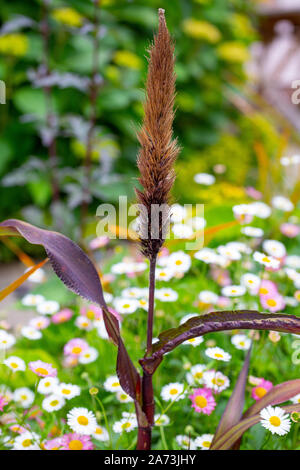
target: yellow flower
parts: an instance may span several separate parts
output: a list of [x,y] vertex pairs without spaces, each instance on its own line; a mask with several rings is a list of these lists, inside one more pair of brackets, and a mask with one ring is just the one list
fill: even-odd
[[53,10],[52,15],[55,20],[66,25],[73,27],[79,27],[82,25],[84,17],[77,12],[77,11],[72,8],[67,7],[65,8],[58,8]]
[[28,41],[27,37],[23,34],[7,34],[0,37],[0,54],[4,54],[16,56],[21,56],[25,55],[28,49]]
[[249,53],[247,47],[243,44],[239,42],[235,41],[230,41],[232,42],[225,42],[218,47],[218,53],[219,57],[226,61],[234,63],[243,63],[249,59]]
[[123,50],[125,51],[118,51],[115,53],[114,60],[117,65],[134,69],[141,69],[142,65],[142,62],[140,58],[135,54],[129,51]]
[[193,18],[190,18],[183,21],[183,30],[187,35],[192,37],[198,39],[204,40],[210,43],[214,43],[218,42],[221,38],[221,34],[218,28],[214,26],[214,25],[210,23],[205,21],[201,21]]

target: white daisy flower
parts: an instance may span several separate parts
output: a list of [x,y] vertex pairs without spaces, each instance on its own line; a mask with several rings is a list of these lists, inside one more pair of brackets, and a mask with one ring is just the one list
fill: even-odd
[[137,426],[137,424],[135,420],[134,419],[126,418],[122,418],[121,420],[114,423],[113,426],[113,431],[116,433],[120,434],[124,432],[130,432],[134,430]]
[[250,204],[252,214],[262,219],[266,219],[267,218],[271,215],[272,211],[270,207],[266,204],[260,201],[257,201]]
[[172,289],[170,288],[160,288],[162,289],[157,289],[155,294],[156,298],[163,302],[169,302],[176,301],[178,298],[178,293]]
[[50,320],[46,317],[42,316],[38,316],[31,319],[30,320],[28,326],[36,330],[42,330],[48,327],[50,323]]
[[202,217],[195,216],[186,221],[187,224],[191,226],[194,230],[198,231],[204,229],[206,225],[206,220]]
[[120,384],[119,379],[116,375],[112,376],[111,376],[106,379],[103,385],[106,391],[113,392],[123,391],[123,390]]
[[19,405],[24,408],[27,408],[33,403],[34,399],[34,394],[29,388],[25,387],[21,387],[16,389],[13,394],[13,400]]
[[149,303],[147,299],[145,298],[140,298],[142,299],[138,299],[139,307],[147,311],[148,311],[148,307]]
[[155,276],[158,281],[169,281],[174,275],[174,271],[171,269],[166,267],[164,268],[156,268],[155,272]]
[[300,269],[300,256],[298,255],[290,255],[285,258],[285,265],[291,268],[296,269]]
[[231,357],[231,355],[223,350],[222,348],[216,347],[210,347],[212,348],[208,348],[205,350],[205,354],[212,359],[214,359],[226,362],[230,361]]
[[182,251],[178,251],[171,254],[168,258],[167,265],[173,272],[178,273],[182,273],[186,272],[190,269],[191,263],[191,257],[187,254]]
[[155,414],[154,419],[154,425],[157,426],[165,426],[169,424],[170,422],[170,418],[165,414]]
[[261,410],[260,414],[261,418],[260,422],[263,427],[267,429],[273,434],[283,435],[287,434],[290,430],[291,422],[288,415],[279,407],[268,406],[262,410]]
[[4,330],[0,330],[0,350],[5,350],[10,348],[14,345],[16,341],[15,337],[11,334],[8,333]]
[[217,252],[222,256],[232,261],[236,261],[241,259],[241,253],[237,250],[227,245],[221,245],[217,247]]
[[57,377],[45,377],[40,380],[37,389],[37,391],[42,394],[45,395],[53,393],[55,388],[58,384],[59,382]]
[[129,287],[131,288],[126,288],[122,290],[121,295],[122,297],[127,298],[131,298],[138,299],[144,295],[144,289],[137,287]]
[[258,238],[259,238],[263,237],[264,233],[264,231],[260,228],[251,226],[241,227],[241,233],[249,237]]
[[198,184],[209,186],[214,184],[216,179],[215,178],[213,175],[206,173],[198,173],[194,175],[194,181]]
[[[86,349],[80,354],[78,359],[80,364],[88,364],[93,362],[98,358],[99,354],[97,349],[93,347],[90,347]],[[104,327],[105,329],[105,324]]]
[[104,442],[109,440],[109,435],[107,431],[104,427],[97,424],[96,430],[95,431],[92,435],[93,438],[99,441],[100,441]]
[[183,342],[182,344],[187,345],[193,345],[191,346],[195,347],[199,345],[204,341],[203,338],[204,337],[198,336],[200,337],[191,338]]
[[210,371],[205,371],[203,374],[203,381],[206,386],[207,387],[211,389],[216,393],[219,393],[228,388],[230,384],[230,382],[227,376],[220,372],[219,371],[209,370]]
[[300,404],[300,393],[298,394],[291,399],[291,402],[294,404]]
[[197,437],[194,442],[196,447],[199,448],[201,448],[203,450],[209,450],[210,447],[214,436],[213,434],[204,434],[202,435]]
[[126,393],[122,390],[116,393],[116,397],[119,402],[122,403],[128,403],[133,402],[133,399]]
[[45,301],[45,298],[41,295],[28,294],[24,296],[21,301],[24,306],[34,306],[34,307],[41,303]]
[[171,222],[175,223],[182,222],[187,216],[187,212],[186,208],[178,204],[174,204],[171,206],[170,213],[170,218]]
[[194,257],[199,260],[205,262],[206,264],[215,263],[217,262],[218,256],[213,249],[207,248],[203,248],[194,254]]
[[52,315],[60,310],[60,306],[58,302],[57,301],[49,300],[45,300],[37,305],[37,312],[43,315]]
[[14,438],[13,450],[41,450],[40,445],[39,447],[40,437],[37,433],[26,431],[25,432]]
[[[34,272],[30,275],[28,279],[30,282],[37,283],[41,283],[45,281],[46,280],[46,276],[45,271],[41,268],[40,268]],[[32,268],[29,268],[25,270],[25,274],[27,272]]]
[[256,251],[253,255],[254,260],[263,265],[270,268],[274,269],[278,269],[280,265],[280,261],[273,257],[260,252]]
[[175,238],[182,239],[190,238],[193,234],[193,230],[189,225],[181,223],[177,223],[172,226],[172,231],[174,234]]
[[42,403],[42,407],[45,411],[50,412],[58,411],[59,410],[64,407],[65,403],[65,399],[63,397],[54,393],[50,395],[49,395],[45,398],[44,399]]
[[227,286],[223,287],[221,291],[223,296],[228,297],[235,297],[242,296],[246,293],[246,289],[244,286],[240,285],[229,285],[231,286]]
[[251,341],[246,335],[242,334],[237,334],[233,336],[232,335],[231,342],[237,349],[244,350],[249,350],[249,349],[251,345]]
[[184,435],[177,435],[175,439],[178,446],[182,448],[183,449],[194,450],[196,449],[194,441],[190,436]]
[[131,314],[135,312],[139,307],[139,304],[137,300],[133,298],[116,298],[114,301],[114,306],[117,311],[121,314]]
[[24,360],[16,356],[10,356],[3,361],[3,363],[7,366],[13,371],[25,371],[26,367]]
[[273,198],[271,202],[273,207],[284,212],[289,212],[293,210],[294,208],[294,204],[287,198],[283,196],[278,195]]
[[68,400],[80,395],[81,391],[79,386],[74,384],[72,384],[60,383],[54,387],[54,394],[58,396],[62,397]]
[[67,421],[70,428],[76,433],[84,435],[90,435],[94,434],[97,428],[97,423],[96,418],[93,412],[92,412],[86,408],[80,407],[74,407],[67,415]]
[[206,369],[206,365],[201,364],[197,364],[193,366],[192,366],[190,370],[186,375],[187,380],[190,385],[195,384],[203,384],[203,376],[204,372]]
[[242,285],[248,289],[251,293],[256,294],[258,291],[261,281],[260,277],[255,275],[251,273],[246,273],[241,276],[241,285]]
[[171,383],[164,386],[161,391],[161,396],[164,401],[176,401],[180,399],[183,399],[185,394],[184,391],[184,385],[180,383]]
[[207,304],[216,304],[218,301],[218,295],[211,291],[205,290],[203,291],[201,291],[198,297],[200,301],[201,302]]
[[286,254],[286,249],[283,243],[280,242],[276,240],[265,240],[262,245],[263,249],[267,254],[272,256],[276,258],[283,258]]
[[93,329],[93,323],[90,319],[85,316],[79,315],[76,319],[75,321],[75,325],[80,329],[82,330],[89,331]]
[[30,340],[37,340],[41,338],[42,338],[42,333],[38,330],[29,326],[23,326],[21,330],[21,334],[25,337]]

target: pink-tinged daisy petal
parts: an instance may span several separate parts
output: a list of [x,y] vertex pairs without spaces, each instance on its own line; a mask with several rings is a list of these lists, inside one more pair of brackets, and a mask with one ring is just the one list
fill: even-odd
[[195,389],[193,394],[189,396],[192,402],[192,406],[195,410],[195,411],[199,413],[203,413],[207,415],[210,415],[216,407],[216,403],[214,398],[210,389],[206,388],[197,388],[199,389]]
[[94,446],[91,440],[90,436],[82,435],[81,435],[77,433],[72,433],[64,435],[61,438],[61,442],[62,450],[93,450]]
[[258,384],[252,389],[251,396],[257,401],[264,397],[268,391],[272,389],[273,387],[273,383],[262,378]]
[[77,357],[84,351],[89,347],[88,343],[84,340],[80,338],[75,338],[67,342],[64,347],[64,354],[67,356],[72,356]]
[[33,371],[34,373],[40,377],[56,377],[57,375],[57,371],[56,369],[52,367],[52,365],[39,360],[40,361],[34,361],[29,363],[28,365],[29,369]]

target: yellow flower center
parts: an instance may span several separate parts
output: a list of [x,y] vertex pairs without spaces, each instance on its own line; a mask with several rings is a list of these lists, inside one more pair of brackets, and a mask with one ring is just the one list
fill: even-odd
[[200,395],[196,397],[195,400],[196,405],[200,408],[205,408],[207,405],[207,399],[204,397]]
[[210,448],[211,442],[207,441],[203,441],[202,444],[203,447]]
[[256,395],[260,398],[261,398],[266,395],[267,391],[264,387],[257,387],[255,390]]
[[270,259],[269,258],[265,256],[265,257],[262,258],[262,261],[268,263],[270,263]]
[[274,307],[278,304],[277,303],[274,299],[268,299],[266,302],[268,306],[273,307]]
[[72,392],[68,389],[63,389],[62,392],[63,394],[68,395]]
[[96,429],[95,433],[99,435],[103,434],[103,432],[102,427],[101,429],[100,427]]
[[182,261],[180,260],[176,260],[175,264],[177,265],[181,265],[182,263]]
[[223,358],[223,355],[220,353],[215,353],[215,357],[218,358]]
[[125,304],[124,303],[123,308],[129,308],[130,306],[130,304]]
[[22,444],[22,446],[27,448],[27,447],[31,446],[32,443],[30,439],[25,439]]
[[120,385],[120,383],[118,382],[114,382],[113,384],[112,382],[112,387],[119,387]]
[[268,290],[267,289],[262,287],[261,289],[260,287],[259,293],[263,295],[264,295],[268,294]]
[[54,400],[50,402],[50,405],[53,406],[53,407],[58,405],[59,403],[59,401],[58,400]]
[[212,384],[219,386],[223,385],[224,384],[224,380],[220,378],[213,378],[212,380]]
[[15,369],[18,368],[18,364],[14,363],[9,364],[11,365],[11,367]]
[[35,368],[35,372],[39,374],[46,375],[48,375],[48,370],[44,368],[40,367],[36,369]]
[[83,426],[84,426],[88,425],[89,421],[88,418],[87,418],[84,416],[79,416],[77,419],[78,423]]
[[91,320],[93,320],[95,318],[95,314],[92,310],[88,310],[86,314],[87,318]]
[[272,416],[271,418],[270,416],[269,422],[270,420],[270,424],[276,427],[280,426],[281,422],[280,418],[276,416]]
[[199,379],[201,379],[203,377],[203,373],[201,372],[197,372],[194,374],[194,378]]
[[49,382],[45,382],[44,385],[46,387],[48,387],[52,384]]
[[127,422],[122,424],[122,429],[128,429],[131,425],[131,423]]
[[77,346],[78,347],[75,347],[72,349],[72,353],[75,354],[80,354],[82,352],[82,348]]
[[69,449],[72,450],[82,450],[83,446],[83,443],[79,440],[73,440],[71,441],[70,441],[69,445]]
[[169,395],[175,395],[179,392],[178,391],[176,388],[172,388],[174,389],[171,389],[169,393],[171,394]]

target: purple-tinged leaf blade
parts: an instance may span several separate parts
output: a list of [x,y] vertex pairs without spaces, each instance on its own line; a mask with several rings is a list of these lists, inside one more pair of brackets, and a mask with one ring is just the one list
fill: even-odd
[[[246,418],[241,421],[230,429],[211,445],[210,450],[227,450],[231,449],[235,442],[240,439],[247,430],[254,425],[260,422],[261,417],[258,413],[256,415]],[[300,412],[300,404],[298,405],[289,405],[281,407],[286,413]]]
[[98,304],[102,307],[107,307],[103,295],[100,279],[96,269],[89,258],[78,245],[62,234],[38,228],[21,220],[11,219],[1,223],[0,227],[5,227],[12,231],[15,230],[24,238],[32,244],[42,245],[44,247],[53,269],[57,275],[68,288],[77,294],[90,301]]
[[248,352],[242,369],[239,375],[237,382],[225,409],[214,436],[212,444],[220,437],[229,429],[233,426],[237,424],[241,419],[243,411],[245,399],[245,391],[248,374],[250,358],[251,354],[251,347]]
[[153,345],[152,353],[150,356],[143,358],[140,362],[145,369],[150,374],[154,372],[165,354],[171,351],[186,340],[212,332],[241,329],[269,330],[300,334],[300,318],[292,315],[260,313],[256,311],[241,310],[239,311],[225,311],[215,312],[192,318],[178,327],[165,331],[159,335],[159,341]]

